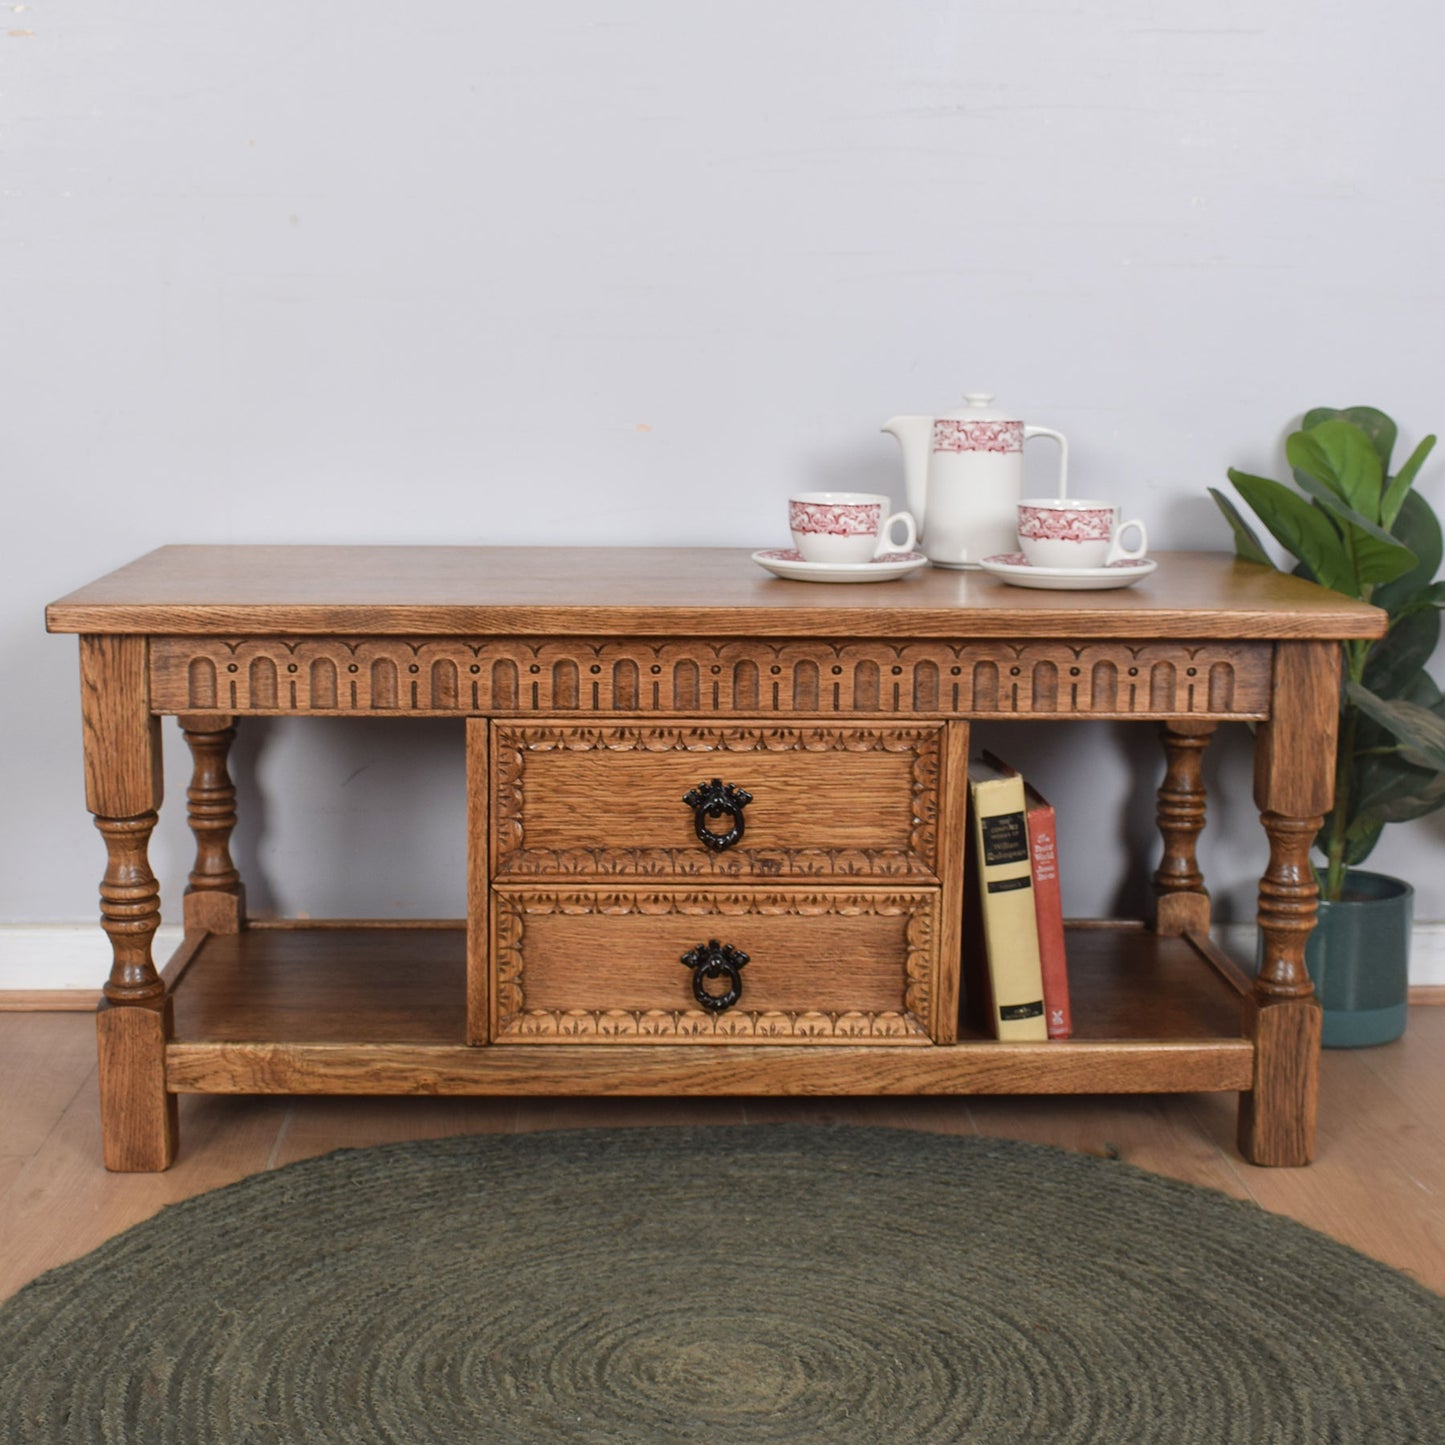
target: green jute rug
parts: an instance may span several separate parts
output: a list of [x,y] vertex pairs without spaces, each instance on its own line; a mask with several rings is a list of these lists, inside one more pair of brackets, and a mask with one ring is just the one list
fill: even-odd
[[1445,1441],[1445,1302],[1396,1272],[1258,1208],[1109,1161],[1019,1143],[878,1129],[793,1126],[559,1132],[464,1138],[344,1151],[261,1175],[177,1205],[30,1285],[0,1311],[0,1442],[137,1442],[146,1445],[487,1442],[981,1442],[1253,1445]]

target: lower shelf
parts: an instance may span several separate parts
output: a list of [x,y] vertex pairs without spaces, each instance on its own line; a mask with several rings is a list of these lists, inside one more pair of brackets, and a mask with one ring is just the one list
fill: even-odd
[[1253,1074],[1253,1044],[1241,1033],[1243,979],[1206,939],[1158,937],[1138,926],[1082,926],[1070,929],[1068,943],[1075,1037],[1030,1045],[967,1037],[958,1044],[905,1050],[833,1045],[466,1045],[465,1040],[465,929],[458,924],[252,927],[240,935],[190,937],[172,964],[175,1032],[166,1052],[166,1086],[171,1092],[417,1094],[834,1094],[1171,1092],[1249,1089]]

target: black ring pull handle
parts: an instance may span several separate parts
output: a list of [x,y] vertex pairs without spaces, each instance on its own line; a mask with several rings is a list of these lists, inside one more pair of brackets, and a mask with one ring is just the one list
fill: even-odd
[[[713,1012],[721,1012],[737,1003],[742,993],[740,969],[750,961],[748,954],[727,944],[721,944],[715,938],[682,955],[680,962],[692,971],[692,991],[697,1001],[703,1008]],[[727,980],[727,988],[721,993],[710,991],[707,984],[723,979]]]
[[[717,851],[731,847],[742,839],[745,827],[743,809],[753,800],[750,792],[715,779],[700,783],[683,797],[682,801],[695,810],[695,830],[698,838],[706,846]],[[731,821],[725,831],[716,831],[709,827],[708,820],[726,817]]]

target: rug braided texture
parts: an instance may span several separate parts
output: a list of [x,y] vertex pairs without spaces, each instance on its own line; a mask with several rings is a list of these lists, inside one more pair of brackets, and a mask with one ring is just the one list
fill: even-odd
[[879,1129],[788,1125],[486,1135],[341,1152],[260,1175],[180,1204],[33,1283],[0,1310],[0,1442],[304,1443],[808,1441],[1241,1443],[1445,1440],[1445,1301],[1388,1268],[1258,1208],[1105,1160],[1019,1143]]

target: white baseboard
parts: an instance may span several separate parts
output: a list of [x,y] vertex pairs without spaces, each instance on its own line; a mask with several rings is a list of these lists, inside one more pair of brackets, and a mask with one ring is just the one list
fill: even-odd
[[1412,987],[1434,987],[1445,986],[1445,923],[1425,923],[1412,929],[1410,979]]
[[[81,990],[97,991],[110,971],[110,943],[96,924],[0,924],[0,993]],[[1445,987],[1445,922],[1417,923],[1412,931],[1410,981],[1412,987]],[[1224,948],[1246,965],[1254,957],[1255,931],[1253,924],[1235,924],[1216,930]],[[180,943],[183,930],[179,925],[167,925],[158,931],[153,953],[160,967]]]
[[[97,992],[109,974],[111,955],[110,942],[97,924],[0,924],[0,991],[42,992],[74,990]],[[157,965],[161,967],[180,942],[184,931],[179,924],[160,927],[152,950]]]

